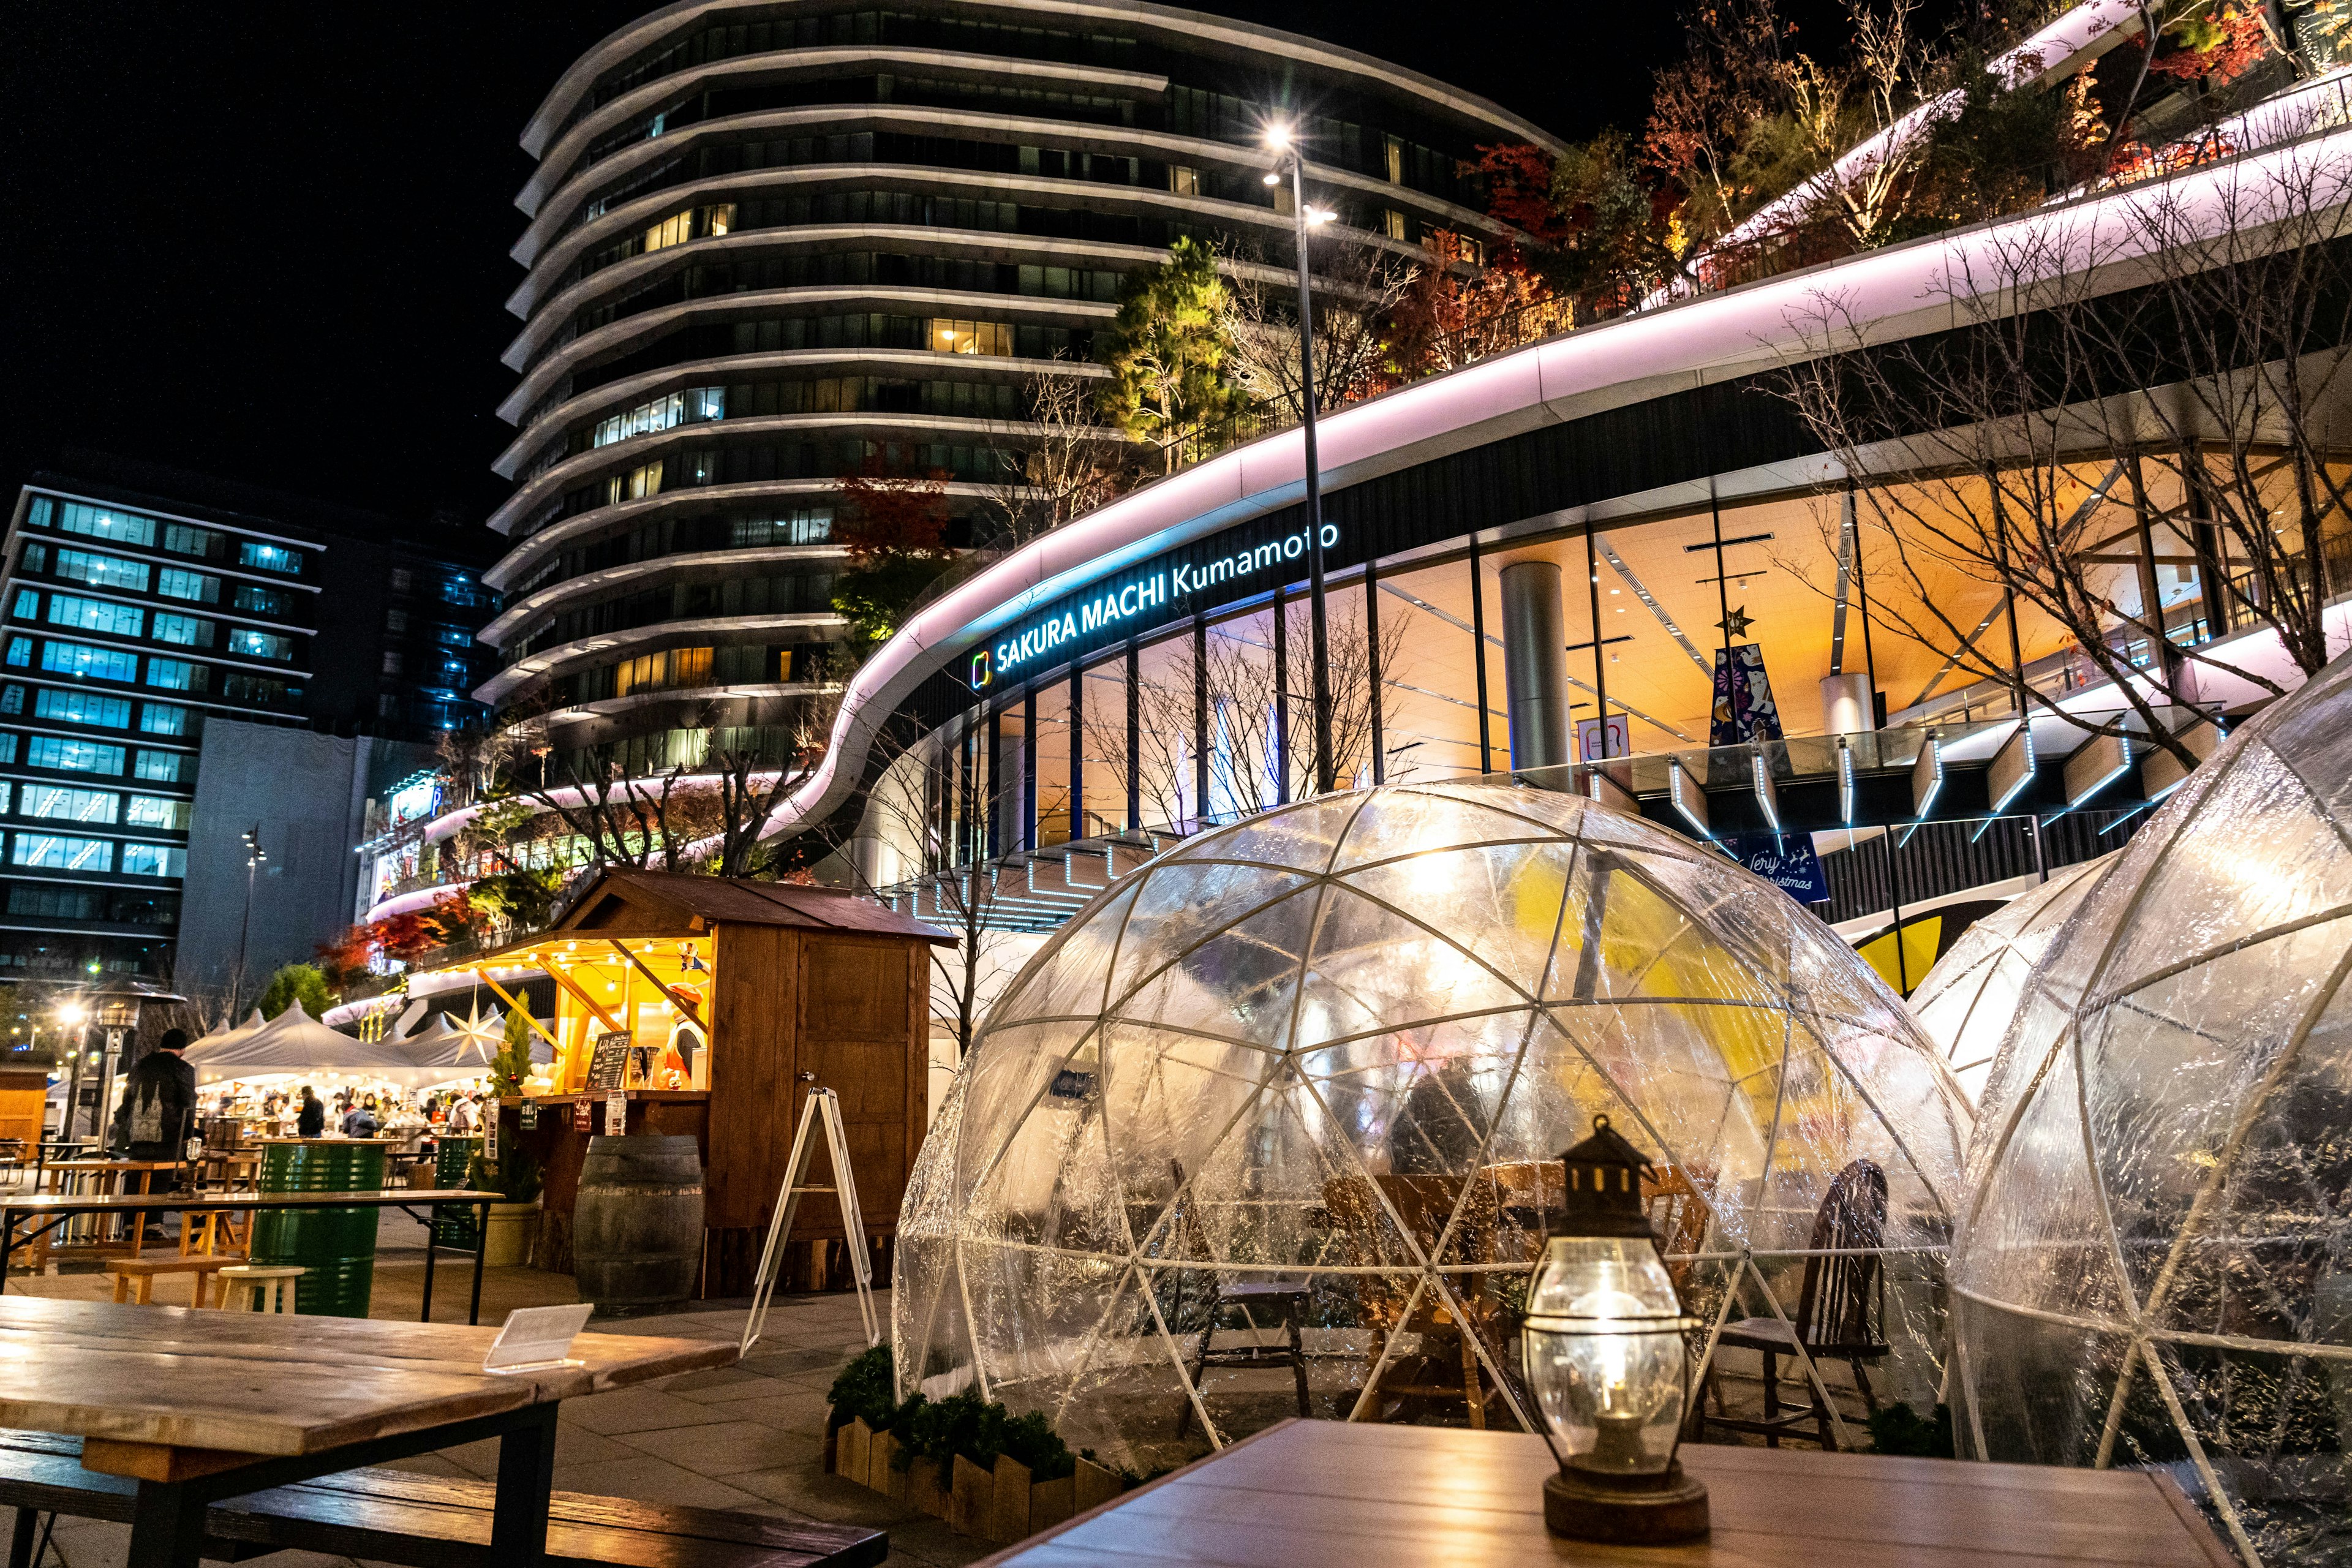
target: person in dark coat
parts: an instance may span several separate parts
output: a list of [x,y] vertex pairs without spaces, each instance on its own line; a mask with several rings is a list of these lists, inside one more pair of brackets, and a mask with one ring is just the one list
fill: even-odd
[[304,1138],[317,1138],[323,1135],[326,1115],[325,1106],[317,1097],[311,1086],[304,1085],[301,1089],[300,1107],[298,1115],[298,1136]]
[[127,1075],[121,1110],[117,1115],[123,1125],[128,1155],[133,1161],[182,1161],[185,1156],[185,1142],[194,1129],[196,1100],[195,1074],[182,1054],[189,1042],[185,1032],[177,1028],[166,1031],[154,1050],[141,1058]]

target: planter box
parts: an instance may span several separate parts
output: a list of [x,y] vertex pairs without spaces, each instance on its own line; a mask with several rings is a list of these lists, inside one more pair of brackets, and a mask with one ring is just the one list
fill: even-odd
[[1076,1461],[1074,1481],[1074,1511],[1081,1511],[1118,1497],[1124,1489],[1124,1484],[1119,1475],[1081,1457]]
[[1029,1531],[1035,1533],[1064,1522],[1077,1512],[1074,1476],[1046,1481],[1032,1481],[1029,1489]]
[[824,1415],[822,1453],[822,1468],[826,1473],[838,1473],[837,1457],[838,1431],[835,1419],[835,1408],[829,1405]]
[[991,1526],[993,1502],[993,1485],[992,1473],[958,1454],[952,1463],[952,1482],[946,1518],[950,1528],[964,1535],[985,1537]]
[[840,1429],[837,1443],[837,1473],[862,1485],[868,1484],[869,1461],[873,1434],[861,1418],[856,1418]]
[[1031,1531],[1032,1484],[1030,1469],[1006,1456],[999,1455],[992,1472],[993,1500],[987,1538],[1002,1544],[1024,1540]]
[[867,1486],[897,1501],[906,1498],[908,1473],[896,1462],[903,1446],[894,1434],[883,1431],[872,1438]]
[[906,1474],[905,1503],[923,1513],[944,1519],[949,1512],[949,1498],[947,1489],[941,1485],[937,1461],[918,1458],[910,1465]]

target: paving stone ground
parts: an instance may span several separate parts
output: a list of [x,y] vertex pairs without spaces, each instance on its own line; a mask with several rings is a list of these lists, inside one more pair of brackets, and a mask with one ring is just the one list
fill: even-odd
[[[879,1495],[822,1471],[821,1447],[826,1390],[841,1365],[866,1347],[856,1299],[846,1295],[777,1298],[761,1343],[736,1367],[688,1373],[646,1385],[566,1402],[561,1413],[554,1483],[557,1489],[887,1529],[893,1568],[958,1568],[990,1553],[989,1543],[954,1534],[940,1521],[899,1509]],[[415,1321],[423,1270],[413,1223],[383,1229],[372,1317]],[[694,1310],[591,1324],[598,1331],[740,1341],[748,1313],[744,1303],[697,1303]],[[55,1568],[121,1568],[127,1556],[128,1527],[59,1519],[47,1563]],[[492,1269],[485,1277],[482,1321],[498,1322],[511,1308],[576,1300],[571,1278],[528,1269]],[[400,1461],[399,1468],[447,1475],[494,1476],[496,1443],[484,1441]],[[107,1300],[111,1284],[98,1273],[10,1278],[8,1290],[70,1299]],[[471,1259],[443,1253],[436,1285],[436,1321],[463,1322]],[[271,1568],[329,1568],[349,1561],[291,1552],[268,1558]],[[887,1325],[889,1295],[879,1292],[877,1308]],[[175,1303],[181,1285],[171,1279],[163,1289]]]

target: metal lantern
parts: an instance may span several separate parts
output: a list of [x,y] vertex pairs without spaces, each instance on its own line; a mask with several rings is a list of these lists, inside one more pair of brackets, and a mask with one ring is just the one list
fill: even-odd
[[1610,1125],[1607,1116],[1594,1117],[1592,1136],[1560,1155],[1566,1174],[1564,1223],[1547,1248],[1530,1286],[1522,1343],[1525,1368],[1559,1471],[1544,1484],[1547,1524],[1555,1534],[1590,1541],[1638,1543],[1686,1540],[1707,1533],[1708,1511],[1705,1487],[1685,1474],[1675,1456],[1690,1394],[1690,1370],[1685,1335],[1695,1321],[1685,1315],[1646,1218],[1641,1182],[1652,1164]]

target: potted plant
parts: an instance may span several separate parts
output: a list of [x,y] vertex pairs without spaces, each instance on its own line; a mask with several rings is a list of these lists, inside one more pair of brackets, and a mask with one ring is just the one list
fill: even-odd
[[[513,1267],[527,1264],[540,1225],[544,1173],[535,1155],[514,1137],[503,1124],[498,1130],[499,1156],[494,1162],[477,1154],[468,1167],[467,1184],[477,1191],[497,1191],[505,1200],[490,1205],[482,1244],[484,1267]],[[490,1065],[489,1077],[502,1119],[506,1107],[520,1100],[523,1078],[530,1071],[529,1016],[518,1007],[509,1013],[501,1049]]]

